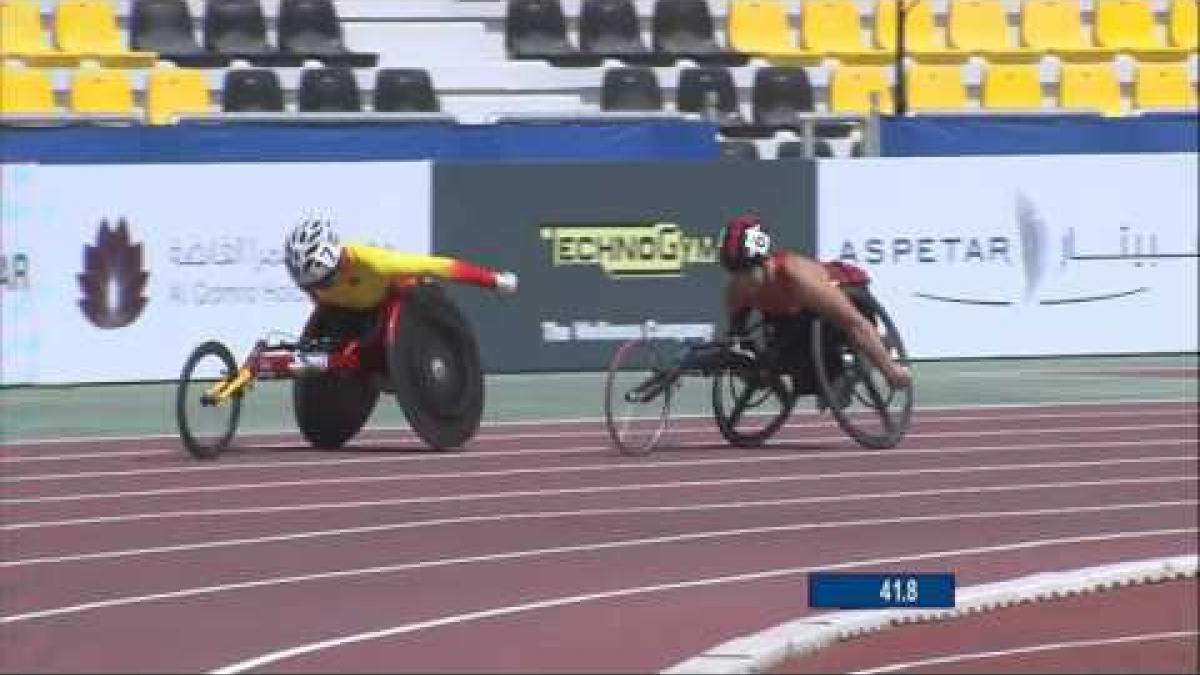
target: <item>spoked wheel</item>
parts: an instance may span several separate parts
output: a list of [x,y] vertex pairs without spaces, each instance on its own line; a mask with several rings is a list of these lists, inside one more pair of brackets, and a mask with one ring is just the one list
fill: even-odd
[[436,449],[458,448],[472,437],[480,425],[484,401],[482,366],[477,342],[467,320],[439,286],[425,285],[414,287],[410,292],[400,317],[397,333],[392,336],[388,356],[388,367],[397,398],[412,428],[427,444]]
[[610,437],[621,452],[631,455],[644,455],[653,450],[667,427],[673,395],[678,383],[671,370],[671,365],[659,346],[647,339],[636,338],[623,343],[615,354],[608,368],[605,387],[605,420]]
[[730,443],[739,447],[759,447],[774,435],[787,420],[797,400],[795,385],[789,375],[779,374],[755,364],[748,358],[746,364],[728,366],[718,371],[713,379],[712,401],[715,418],[722,436]]
[[240,392],[221,401],[211,401],[208,395],[216,385],[234,378],[238,368],[231,351],[220,342],[209,341],[201,344],[191,353],[182,370],[177,387],[176,406],[177,426],[184,446],[191,455],[199,459],[214,459],[229,446],[238,426],[243,396]]
[[[902,440],[910,424],[913,402],[913,383],[906,389],[894,390],[867,356],[854,347],[841,330],[819,319],[813,322],[813,346],[818,394],[831,411],[839,426],[861,446],[878,449],[892,448]],[[874,324],[885,347],[893,359],[904,366],[908,363],[908,356],[899,332],[887,312],[870,293],[863,291],[853,297],[860,311]]]

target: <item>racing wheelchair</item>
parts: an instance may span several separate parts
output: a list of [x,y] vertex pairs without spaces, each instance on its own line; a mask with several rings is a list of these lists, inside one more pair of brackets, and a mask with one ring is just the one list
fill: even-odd
[[239,367],[227,345],[211,340],[196,347],[184,363],[176,393],[176,420],[185,450],[198,459],[216,459],[230,444],[238,427],[243,399],[257,380],[291,379],[294,416],[300,432],[312,446],[323,449],[338,449],[359,432],[375,408],[381,392],[392,393],[416,434],[433,449],[455,449],[473,437],[481,422],[484,394],[478,343],[465,317],[436,281],[424,281],[398,286],[373,313],[314,308],[298,340],[272,340],[273,333],[257,341]]
[[[710,378],[712,410],[719,432],[730,444],[740,447],[760,447],[784,426],[801,396],[814,396],[818,411],[829,410],[842,430],[863,447],[879,449],[894,447],[903,439],[910,424],[915,382],[905,389],[893,390],[863,352],[853,346],[844,332],[813,312],[781,320],[754,314],[743,332],[712,341],[688,342],[673,350],[648,337],[629,339],[618,348],[609,365],[605,386],[605,421],[610,437],[622,453],[641,456],[655,449],[668,426],[674,397],[687,375]],[[870,291],[865,273],[858,269],[839,285],[858,310],[873,323],[892,359],[907,365],[908,357],[901,335],[891,317]]]

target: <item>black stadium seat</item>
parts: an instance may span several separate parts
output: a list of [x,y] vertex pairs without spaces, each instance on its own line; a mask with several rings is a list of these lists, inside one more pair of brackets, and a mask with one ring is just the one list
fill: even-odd
[[281,51],[319,60],[328,66],[373,67],[378,63],[378,54],[354,52],[350,51],[345,44],[342,27],[332,0],[281,0],[277,16],[279,47]]
[[440,105],[428,71],[420,68],[383,68],[376,72],[373,93],[373,110],[380,112],[440,112]]
[[186,0],[135,0],[130,11],[129,39],[132,50],[157,52],[161,59],[171,61],[180,66],[193,67],[217,67],[228,65],[229,58],[205,50],[196,39],[193,20]]
[[655,52],[673,59],[687,58],[706,65],[743,65],[749,61],[746,55],[724,49],[716,41],[714,23],[707,0],[657,0],[654,7],[653,22],[653,47]]
[[650,68],[638,67],[619,67],[605,70],[602,86],[601,109],[607,111],[662,111],[664,103],[660,84],[654,71]]
[[362,112],[362,104],[360,90],[353,70],[342,67],[307,68],[301,76],[297,94],[297,107],[300,112]]
[[207,50],[235,59],[242,59],[259,66],[300,66],[303,62],[303,57],[281,53],[270,44],[267,38],[265,17],[259,0],[206,0],[203,24],[204,45]]
[[515,59],[541,59],[559,66],[582,66],[597,65],[602,61],[594,56],[581,53],[570,40],[567,34],[565,17],[559,0],[508,0],[505,19],[505,44],[509,57]]
[[278,76],[272,69],[248,68],[246,69],[233,69],[226,71],[223,84],[223,101],[222,108],[224,112],[284,112],[284,96]]
[[809,113],[814,111],[814,97],[812,85],[804,68],[797,66],[772,66],[759,68],[755,74],[752,98],[753,125],[773,130],[788,129],[800,130],[801,126],[798,113]]
[[725,140],[719,142],[719,146],[720,156],[725,159],[744,160],[754,160],[759,159],[760,155],[757,147],[752,141],[737,141]]
[[741,114],[732,75],[728,69],[721,67],[684,68],[680,72],[676,95],[676,108],[681,112],[700,114],[707,119],[717,122],[725,133],[744,127],[745,121]]
[[581,51],[598,57],[620,59],[628,62],[651,63],[655,60],[644,42],[639,27],[635,7],[632,0],[583,0],[579,21],[579,41]]

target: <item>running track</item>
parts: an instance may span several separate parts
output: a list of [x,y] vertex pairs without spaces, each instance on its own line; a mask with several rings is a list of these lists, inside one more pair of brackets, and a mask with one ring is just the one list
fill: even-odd
[[[209,464],[188,460],[174,439],[56,442],[0,446],[0,671],[229,672],[658,671],[720,643],[807,614],[804,573],[807,569],[954,571],[962,586],[1075,567],[1197,552],[1197,426],[1194,402],[1177,403],[920,410],[904,445],[884,452],[859,449],[827,419],[798,414],[767,448],[743,451],[724,446],[709,419],[678,420],[667,447],[640,459],[617,455],[596,421],[485,427],[466,452],[430,453],[404,431],[369,431],[343,452],[312,452],[291,436],[242,438],[242,447]],[[1139,611],[1155,614],[1154,602],[1138,602]],[[1090,613],[1080,612],[1084,638]]]

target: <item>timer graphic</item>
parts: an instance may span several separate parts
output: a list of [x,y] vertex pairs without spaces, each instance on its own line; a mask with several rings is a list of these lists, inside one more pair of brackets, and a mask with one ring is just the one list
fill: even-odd
[[903,572],[885,573],[827,573],[813,572],[808,577],[809,606],[815,608],[848,609],[929,608],[951,608],[955,606],[955,579],[953,574],[943,573],[932,574]]

